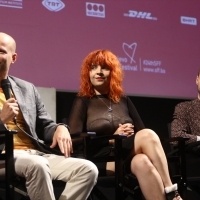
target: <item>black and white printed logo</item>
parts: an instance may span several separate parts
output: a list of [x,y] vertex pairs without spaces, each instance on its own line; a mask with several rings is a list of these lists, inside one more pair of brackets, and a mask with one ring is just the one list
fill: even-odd
[[166,71],[162,66],[162,61],[160,60],[150,59],[146,59],[136,56],[136,50],[138,46],[139,45],[135,42],[134,42],[130,44],[123,42],[122,45],[122,47],[124,55],[120,56],[118,56],[118,58],[122,66],[122,69],[125,71],[143,72],[148,73],[156,73],[165,74],[166,72]]
[[124,13],[125,18],[126,17],[137,18],[149,20],[157,20],[157,18],[152,16],[153,15],[149,12],[137,11],[133,10],[129,10],[128,13]]
[[197,23],[197,19],[195,18],[183,16],[182,15],[180,20],[182,24],[193,25],[195,25],[196,27]]
[[86,2],[86,16],[94,17],[105,18],[105,6],[104,4],[100,4],[96,3]]
[[23,8],[23,0],[0,0],[0,6],[4,7],[17,8],[21,8],[19,9]]
[[124,54],[124,56],[118,56],[118,58],[122,66],[122,69],[128,71],[136,71],[140,70],[138,68],[138,63],[136,62],[135,55],[137,47],[137,43],[135,42],[131,43],[133,44],[124,43],[126,42],[122,43],[122,47]]
[[42,2],[43,6],[47,8],[49,10],[55,12],[57,12],[61,10],[65,7],[65,4],[60,0],[43,0]]
[[130,64],[136,63],[136,61],[134,59],[136,49],[137,45],[137,43],[133,43],[129,45],[130,44],[124,43],[122,45],[123,50],[126,55],[130,60]]

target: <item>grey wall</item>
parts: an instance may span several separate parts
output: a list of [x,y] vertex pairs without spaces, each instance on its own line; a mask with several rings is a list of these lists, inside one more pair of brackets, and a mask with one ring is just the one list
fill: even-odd
[[51,116],[54,121],[56,121],[56,90],[57,89],[53,88],[37,87],[38,91],[41,96],[42,100],[43,101],[46,108],[48,112]]

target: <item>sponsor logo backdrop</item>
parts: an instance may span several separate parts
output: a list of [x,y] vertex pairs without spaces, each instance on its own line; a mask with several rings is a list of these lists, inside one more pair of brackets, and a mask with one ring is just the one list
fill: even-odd
[[125,73],[124,82],[125,93],[129,95],[182,98],[192,98],[196,97],[195,77],[200,66],[200,30],[199,26],[200,12],[200,4],[199,0],[178,0],[174,1],[164,0],[160,1],[156,0],[95,0],[91,1],[81,0],[0,0],[1,26],[1,31],[5,32],[13,36],[17,42],[18,61],[10,68],[10,74],[17,76],[32,82],[39,87],[52,87],[58,90],[71,91],[77,92],[79,85],[79,76],[80,66],[85,56],[93,50],[102,48],[112,50],[118,57]]

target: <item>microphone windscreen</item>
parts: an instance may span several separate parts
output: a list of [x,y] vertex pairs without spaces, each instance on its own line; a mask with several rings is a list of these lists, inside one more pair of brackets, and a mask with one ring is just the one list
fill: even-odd
[[1,86],[3,91],[6,98],[7,99],[11,98],[11,85],[8,79],[4,79],[2,80],[1,81]]

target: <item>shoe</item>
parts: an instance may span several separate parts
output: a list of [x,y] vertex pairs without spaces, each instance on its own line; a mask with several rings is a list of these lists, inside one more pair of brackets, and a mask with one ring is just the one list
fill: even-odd
[[178,192],[178,188],[177,184],[175,184],[173,185],[165,188],[165,191],[167,200],[182,200],[182,199],[179,193]]

